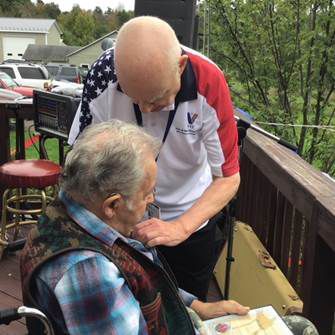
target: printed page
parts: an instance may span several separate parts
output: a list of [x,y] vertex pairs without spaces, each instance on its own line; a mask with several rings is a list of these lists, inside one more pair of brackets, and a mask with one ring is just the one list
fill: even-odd
[[279,315],[272,306],[267,306],[251,310],[247,315],[243,316],[231,315],[205,321],[204,323],[207,335],[248,335],[252,334],[263,335],[293,335]]

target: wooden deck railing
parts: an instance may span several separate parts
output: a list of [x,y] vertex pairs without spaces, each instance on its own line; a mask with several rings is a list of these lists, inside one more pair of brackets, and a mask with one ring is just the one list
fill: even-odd
[[315,323],[322,335],[331,335],[334,316],[335,298],[335,182],[315,169],[293,152],[287,149],[270,139],[250,129],[244,141],[241,154],[241,185],[239,193],[236,218],[251,225],[256,233],[268,250],[299,295],[304,303],[303,313]]

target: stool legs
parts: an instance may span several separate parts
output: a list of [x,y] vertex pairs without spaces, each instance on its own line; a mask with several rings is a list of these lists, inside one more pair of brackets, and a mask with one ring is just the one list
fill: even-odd
[[1,222],[0,241],[0,258],[1,260],[2,256],[4,250],[8,244],[8,243],[6,240],[6,234],[7,214],[7,200],[8,194],[10,191],[10,189],[6,189],[3,195],[2,200],[2,205]]
[[[31,220],[24,220],[24,215],[40,215],[45,213],[47,205],[54,197],[47,196],[44,189],[40,190],[40,194],[22,194],[22,189],[16,189],[14,194],[9,194],[13,189],[8,189],[3,193],[2,204],[1,229],[0,232],[0,261],[2,256],[3,252],[8,244],[7,229],[13,229],[13,242],[17,239],[19,231],[20,226],[25,225],[38,223],[34,218]],[[32,209],[26,208],[22,208],[22,204],[36,204],[36,202],[40,204],[39,208]],[[7,212],[14,214],[14,219],[9,223],[8,216]],[[53,195],[55,195],[55,191],[57,188],[53,187]]]
[[[19,230],[20,217],[19,215],[15,215],[14,222],[14,229],[13,240],[16,240]],[[16,192],[18,199],[21,199],[22,195],[22,189],[20,188],[16,190]],[[15,202],[15,208],[18,213],[20,210],[20,204],[21,204],[19,200]]]

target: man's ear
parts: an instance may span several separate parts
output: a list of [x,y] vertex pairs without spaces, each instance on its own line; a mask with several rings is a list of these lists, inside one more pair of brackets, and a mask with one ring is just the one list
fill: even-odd
[[180,56],[178,62],[179,69],[179,73],[181,76],[187,64],[188,59],[188,55],[184,54]]
[[103,213],[106,218],[110,219],[114,216],[117,209],[120,204],[121,196],[120,194],[114,194],[109,197],[105,199],[102,205],[102,209]]

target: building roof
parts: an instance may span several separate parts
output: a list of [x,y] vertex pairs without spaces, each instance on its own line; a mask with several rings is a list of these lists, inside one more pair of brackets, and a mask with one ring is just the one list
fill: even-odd
[[71,46],[45,45],[41,45],[29,44],[23,55],[23,58],[28,61],[56,62],[67,62],[67,55],[81,48],[76,46]]
[[54,24],[61,34],[62,32],[55,19],[47,19],[25,18],[1,17],[0,18],[0,31],[7,32],[40,33],[48,33],[53,24]]
[[67,55],[68,57],[80,52],[89,47],[93,45],[98,43],[104,39],[117,34],[117,30],[115,30],[111,32],[94,41],[87,45],[78,49],[78,50],[72,52]]

